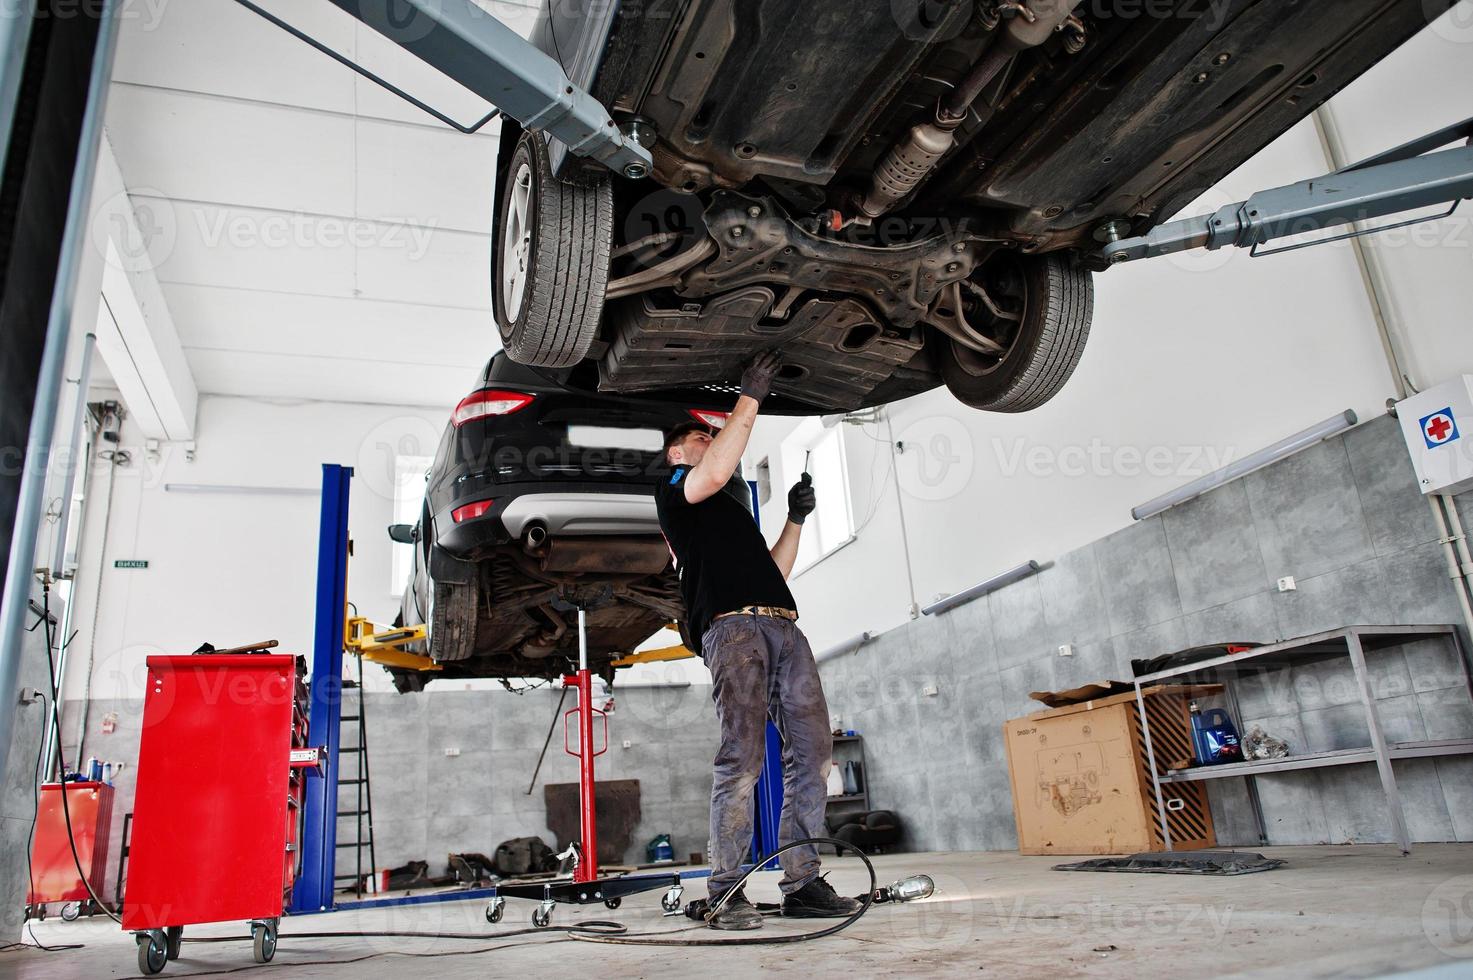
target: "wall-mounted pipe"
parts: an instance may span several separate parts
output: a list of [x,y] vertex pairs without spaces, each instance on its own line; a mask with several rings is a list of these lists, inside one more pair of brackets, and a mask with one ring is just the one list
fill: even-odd
[[821,664],[845,655],[856,652],[876,637],[876,634],[865,631],[850,639],[829,647],[815,655],[815,662]]
[[1189,483],[1134,508],[1130,511],[1135,520],[1143,520],[1295,453],[1316,443],[1340,433],[1356,424],[1358,420],[1354,410],[1346,411],[1288,437]]
[[935,602],[921,610],[923,615],[938,615],[1031,576],[1042,570],[1044,566],[1036,561],[1031,560],[992,577],[959,593],[948,596]]

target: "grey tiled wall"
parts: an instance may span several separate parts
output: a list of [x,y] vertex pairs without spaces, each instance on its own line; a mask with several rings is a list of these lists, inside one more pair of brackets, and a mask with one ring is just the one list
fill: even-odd
[[[1106,678],[1130,678],[1130,661],[1201,644],[1238,640],[1270,642],[1351,624],[1462,624],[1428,503],[1419,495],[1395,419],[1381,418],[1055,560],[1043,573],[937,617],[927,617],[884,635],[861,651],[822,665],[831,711],[866,736],[873,802],[903,816],[909,846],[919,850],[1017,847],[1000,725],[1042,707],[1027,695]],[[1279,844],[1389,840],[1390,824],[1374,767],[1365,765],[1259,777],[1269,841]],[[1425,643],[1368,655],[1378,709],[1392,741],[1473,736],[1473,707],[1449,644]],[[1240,687],[1244,727],[1257,723],[1303,752],[1362,746],[1369,741],[1346,665],[1328,664],[1270,676]],[[1414,840],[1473,840],[1473,757],[1398,763],[1398,781]],[[1257,844],[1240,779],[1209,783],[1220,843]],[[1293,574],[1298,590],[1280,594],[1276,581]],[[1058,657],[1057,647],[1069,643],[1074,656]]]
[[[519,696],[503,691],[434,691],[415,694],[369,693],[367,711],[377,866],[397,866],[411,860],[428,860],[432,874],[444,874],[447,853],[470,851],[491,854],[500,841],[519,836],[538,836],[555,845],[545,819],[544,784],[577,781],[577,761],[564,754],[560,722],[535,787],[527,793],[536,760],[558,704],[558,691],[541,689]],[[645,843],[658,833],[670,833],[677,858],[705,851],[709,819],[709,797],[718,730],[708,687],[615,689],[616,707],[609,719],[609,749],[597,759],[597,778],[640,780],[642,818],[624,860],[643,864]],[[142,701],[96,701],[90,711],[86,754],[128,763],[115,781],[113,842],[121,841],[122,815],[132,809]],[[338,856],[340,874],[355,872],[353,850],[344,848]],[[354,839],[356,818],[343,817],[339,826],[340,841]],[[354,810],[353,785],[340,788],[340,811]],[[105,736],[99,732],[100,720],[110,712],[117,714],[117,730]],[[357,714],[357,690],[345,691],[344,714]],[[357,739],[353,722],[343,723],[344,745]],[[355,761],[345,754],[343,778],[354,778]],[[74,714],[67,731],[67,759],[72,759]],[[111,898],[117,851],[113,851],[107,897]],[[564,710],[575,705],[576,695],[569,694]]]

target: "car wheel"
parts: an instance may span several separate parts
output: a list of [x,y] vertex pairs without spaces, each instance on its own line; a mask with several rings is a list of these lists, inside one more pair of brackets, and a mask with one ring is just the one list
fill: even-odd
[[[1035,257],[1003,256],[982,268],[975,283],[964,284],[952,294],[960,301],[949,305],[944,297],[932,315],[950,317],[952,328],[936,338],[940,344],[938,360],[944,383],[957,399],[973,408],[1015,414],[1035,409],[1052,399],[1070,378],[1081,357],[1090,329],[1093,307],[1093,273],[1062,255]],[[956,330],[983,335],[970,346],[954,338]]]
[[563,182],[552,175],[545,141],[539,134],[522,135],[505,175],[499,210],[493,273],[494,309],[503,345],[512,360],[538,367],[566,367],[580,362],[595,341],[608,275],[614,218],[611,182],[606,177],[582,183]]
[[433,600],[430,611],[428,636],[430,656],[436,661],[458,661],[467,659],[472,655],[476,636],[477,601],[477,588],[475,584],[435,582],[433,586]]

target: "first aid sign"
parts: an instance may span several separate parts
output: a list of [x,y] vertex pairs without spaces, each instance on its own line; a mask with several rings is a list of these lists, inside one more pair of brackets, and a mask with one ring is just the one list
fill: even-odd
[[1421,418],[1420,423],[1421,432],[1428,448],[1434,448],[1448,444],[1458,439],[1460,435],[1457,424],[1450,407],[1446,407]]

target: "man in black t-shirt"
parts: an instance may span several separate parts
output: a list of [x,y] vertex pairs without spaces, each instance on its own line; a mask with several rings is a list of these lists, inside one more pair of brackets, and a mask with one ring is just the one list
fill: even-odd
[[[798,610],[785,581],[796,559],[802,524],[817,502],[808,473],[789,492],[789,518],[770,550],[753,519],[750,490],[738,470],[759,409],[781,361],[773,352],[759,356],[742,375],[741,396],[719,433],[694,423],[678,426],[665,437],[665,453],[672,470],[656,489],[659,520],[677,563],[691,641],[710,670],[722,739],[715,762],[711,810],[709,899],[713,908],[740,876],[753,831],[753,793],[765,756],[767,719],[771,716],[783,738],[784,799],[779,828],[780,843],[826,835],[825,812],[832,743],[828,711],[811,648],[796,623]],[[782,854],[784,916],[843,917],[857,911],[858,901],[839,896],[820,874],[817,847],[805,846]],[[719,930],[760,928],[763,918],[740,892],[730,896],[708,923]]]

